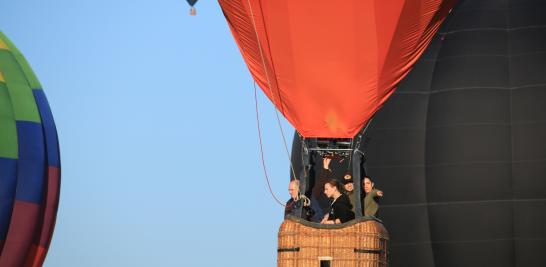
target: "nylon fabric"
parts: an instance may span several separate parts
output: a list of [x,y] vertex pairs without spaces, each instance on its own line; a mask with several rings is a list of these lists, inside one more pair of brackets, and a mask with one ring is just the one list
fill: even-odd
[[375,182],[385,193],[380,210],[382,218],[391,236],[391,266],[470,266],[496,266],[500,267],[529,266],[546,266],[546,214],[546,144],[544,137],[546,133],[546,71],[545,20],[546,5],[545,1],[509,0],[466,0],[459,3],[422,57],[394,95],[376,115],[368,133],[370,138],[368,169]]
[[41,266],[47,253],[53,231],[58,206],[60,183],[60,159],[57,134],[52,114],[40,84],[26,61],[18,49],[0,32],[0,115],[0,267]]
[[[385,194],[381,200],[379,214],[390,235],[389,266],[453,267],[457,266],[541,267],[546,265],[546,138],[546,2],[541,0],[460,0],[413,69],[403,80],[394,94],[374,117],[366,136],[370,141],[366,151],[368,173]],[[295,137],[293,147],[293,166],[301,166],[299,155],[302,143]]]
[[345,1],[334,6],[330,2],[309,0],[295,1],[281,0],[271,1],[249,0],[218,0],[253,78],[268,97],[293,126],[305,137],[326,137],[353,138],[364,125],[391,95],[402,78],[407,74],[426,47],[455,2],[451,0],[391,1],[355,0]]

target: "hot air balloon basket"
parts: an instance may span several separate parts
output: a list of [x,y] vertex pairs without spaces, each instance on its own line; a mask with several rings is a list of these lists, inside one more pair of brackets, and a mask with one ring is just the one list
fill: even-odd
[[339,225],[322,225],[305,221],[294,217],[289,217],[281,225],[278,238],[278,267],[316,267],[320,266],[341,267],[357,266],[362,267],[388,267],[388,244],[389,236],[387,230],[380,221],[370,217],[361,218]]

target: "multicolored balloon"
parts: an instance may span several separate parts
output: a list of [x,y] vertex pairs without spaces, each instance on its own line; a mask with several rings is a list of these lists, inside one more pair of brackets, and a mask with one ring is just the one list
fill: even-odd
[[0,34],[0,267],[41,266],[44,260],[52,237],[59,200],[60,184],[60,159],[58,139],[55,125],[50,108],[40,84],[27,62],[21,53],[1,31]]

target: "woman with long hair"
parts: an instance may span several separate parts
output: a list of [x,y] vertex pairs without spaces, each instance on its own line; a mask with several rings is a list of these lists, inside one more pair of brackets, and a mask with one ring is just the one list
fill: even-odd
[[348,197],[346,194],[341,193],[340,188],[342,188],[339,182],[334,179],[332,179],[325,183],[324,188],[324,192],[326,196],[332,200],[329,211],[324,217],[321,223],[326,224],[337,224],[344,223],[351,220],[355,218],[355,216],[351,209],[353,208]]

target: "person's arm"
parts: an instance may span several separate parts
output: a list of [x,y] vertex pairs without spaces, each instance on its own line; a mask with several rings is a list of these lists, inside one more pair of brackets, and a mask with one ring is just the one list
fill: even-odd
[[346,196],[346,199],[339,203],[338,204],[336,208],[336,219],[339,220],[339,223],[343,223],[351,220],[354,219],[354,214],[351,209],[350,206],[350,202]]
[[324,188],[324,183],[329,180],[333,178],[333,174],[332,171],[329,166],[331,159],[327,158],[324,158],[323,161],[323,168],[320,169],[318,175],[319,181],[318,185],[321,189],[321,193]]
[[285,217],[290,214],[291,214],[292,210],[292,204],[290,200],[288,200],[285,205],[285,211],[284,213]]
[[327,157],[326,156],[323,160],[323,168],[329,170],[329,168],[330,170],[329,165],[332,159]]
[[375,188],[374,187],[370,193],[371,194],[370,196],[374,198],[377,197],[381,197],[383,196],[383,192]]
[[354,214],[348,207],[344,209],[339,209],[339,215],[337,216],[338,218],[337,220],[341,222],[339,223],[343,223],[351,220],[354,219]]

